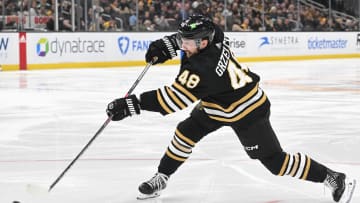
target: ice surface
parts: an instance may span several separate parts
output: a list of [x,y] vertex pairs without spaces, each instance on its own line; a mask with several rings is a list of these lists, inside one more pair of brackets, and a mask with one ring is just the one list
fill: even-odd
[[[47,189],[85,145],[106,120],[105,107],[113,99],[124,96],[144,67],[132,68],[53,70],[11,72],[0,72],[0,203],[10,203],[15,200],[25,203],[103,203],[142,202],[136,199],[138,185],[153,176],[160,159],[171,139],[177,123],[186,118],[192,108],[164,117],[159,114],[147,112],[119,122],[111,122],[101,134],[49,194],[39,192],[29,191],[29,185],[36,189],[43,188]],[[261,85],[272,103],[272,124],[284,149],[289,152],[304,152],[316,160],[336,170],[342,171],[360,181],[360,59],[301,61],[256,63],[249,64],[251,69],[262,77]],[[240,203],[321,203],[332,202],[331,195],[322,185],[293,179],[288,177],[277,177],[270,174],[258,161],[249,159],[230,128],[222,128],[203,139],[194,149],[191,158],[171,177],[168,187],[159,198],[145,201],[155,203]],[[155,66],[150,69],[135,91],[136,94],[172,83],[178,71],[178,66]],[[354,192],[353,203],[360,203],[360,188]]]

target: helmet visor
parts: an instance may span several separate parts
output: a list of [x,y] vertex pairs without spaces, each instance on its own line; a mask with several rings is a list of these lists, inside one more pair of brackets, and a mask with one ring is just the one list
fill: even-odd
[[199,39],[191,39],[183,37],[178,33],[176,36],[176,40],[178,45],[180,48],[180,50],[183,46],[189,48],[199,48],[200,46],[201,41],[200,37]]

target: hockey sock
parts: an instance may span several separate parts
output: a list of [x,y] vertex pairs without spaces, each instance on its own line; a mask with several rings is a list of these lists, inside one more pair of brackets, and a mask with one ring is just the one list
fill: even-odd
[[184,162],[185,162],[192,152],[192,148],[195,146],[195,142],[191,140],[185,136],[177,129],[176,128],[175,134],[172,140],[160,162],[160,164],[157,171],[165,174],[169,176],[175,172],[180,165]]
[[326,175],[326,167],[320,164],[309,157],[301,153],[292,154],[281,152],[282,153],[277,153],[270,157],[260,159],[263,165],[268,169],[275,175],[282,176],[286,175],[294,177],[299,179],[306,180],[314,182],[324,182]]

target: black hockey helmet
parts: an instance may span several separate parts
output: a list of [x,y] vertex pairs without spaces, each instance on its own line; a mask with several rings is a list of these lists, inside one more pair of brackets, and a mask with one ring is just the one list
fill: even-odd
[[178,43],[181,48],[181,40],[182,38],[189,39],[194,39],[197,44],[197,46],[200,46],[200,40],[205,39],[209,40],[209,44],[212,42],[215,34],[215,26],[213,22],[208,18],[201,15],[192,15],[181,23],[178,28],[177,37]]

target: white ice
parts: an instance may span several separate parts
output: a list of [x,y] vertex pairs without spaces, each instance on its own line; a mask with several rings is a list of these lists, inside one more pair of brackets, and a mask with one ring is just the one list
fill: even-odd
[[[25,203],[143,203],[136,199],[138,185],[143,181],[151,178],[156,171],[158,163],[171,139],[177,123],[186,118],[192,108],[164,117],[156,113],[144,112],[139,116],[134,116],[119,122],[111,122],[60,181],[50,193],[33,192],[26,189],[29,184],[46,190],[75,157],[101,126],[106,119],[105,109],[107,104],[114,99],[125,95],[144,67],[128,68],[52,70],[9,72],[0,72],[0,203],[10,203],[15,200]],[[272,124],[284,149],[289,152],[303,152],[332,169],[344,172],[360,182],[360,59],[249,63],[250,68],[262,77],[261,85],[272,102]],[[194,149],[192,156],[171,178],[167,188],[159,198],[145,201],[147,203],[240,203],[332,203],[331,193],[322,185],[293,179],[289,177],[277,177],[268,172],[258,161],[248,158],[236,136],[230,128],[223,128],[205,137]],[[178,66],[153,66],[148,72],[135,90],[136,94],[172,83],[178,71]],[[353,203],[360,203],[360,185],[353,196]]]

